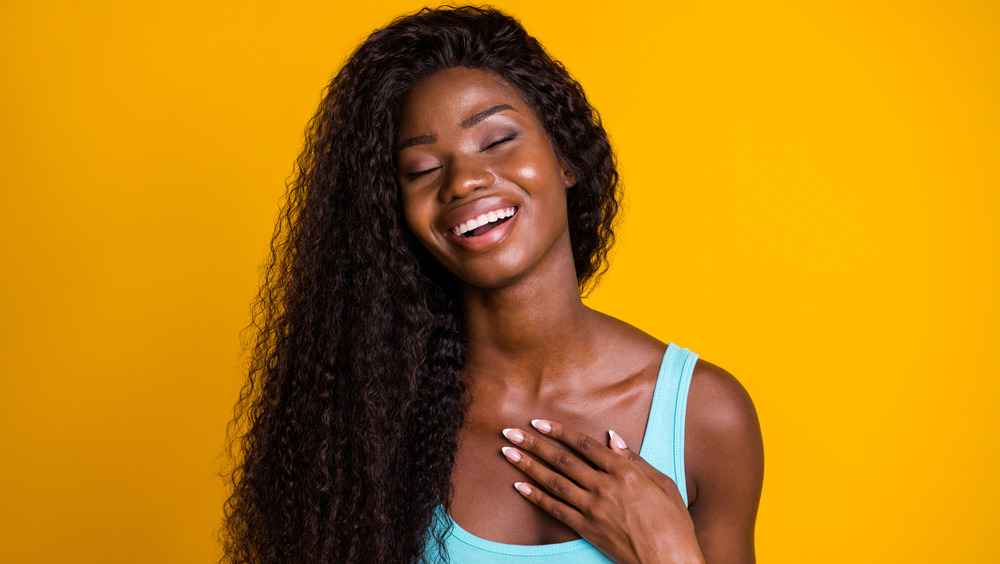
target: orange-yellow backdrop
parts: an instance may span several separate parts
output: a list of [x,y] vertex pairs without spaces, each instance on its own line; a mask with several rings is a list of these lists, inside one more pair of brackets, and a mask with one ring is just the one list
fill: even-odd
[[[617,144],[627,192],[627,211],[612,269],[589,303],[726,367],[741,379],[756,401],[765,438],[767,466],[757,537],[761,562],[988,562],[1000,551],[997,430],[1000,246],[1000,4],[990,1],[705,2],[587,3],[502,1],[583,82]],[[6,562],[204,562],[219,557],[216,535],[224,492],[218,473],[226,426],[241,378],[239,341],[283,187],[321,89],[352,47],[374,28],[420,3],[252,2],[20,2],[0,7],[2,151],[0,376],[0,558]]]

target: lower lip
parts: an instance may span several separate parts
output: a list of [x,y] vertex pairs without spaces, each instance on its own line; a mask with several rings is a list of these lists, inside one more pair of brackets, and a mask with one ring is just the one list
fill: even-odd
[[449,230],[446,235],[449,240],[467,252],[481,252],[490,249],[505,240],[511,231],[515,222],[519,216],[520,210],[517,212],[506,221],[482,235],[474,237],[461,238],[456,236]]

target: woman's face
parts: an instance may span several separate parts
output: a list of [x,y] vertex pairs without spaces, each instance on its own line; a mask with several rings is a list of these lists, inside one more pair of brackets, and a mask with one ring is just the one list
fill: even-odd
[[397,138],[399,179],[406,222],[420,241],[444,267],[468,284],[495,289],[517,281],[558,248],[569,253],[565,190],[576,182],[560,164],[538,118],[516,91],[488,72],[459,67],[439,71],[417,85],[404,99]]

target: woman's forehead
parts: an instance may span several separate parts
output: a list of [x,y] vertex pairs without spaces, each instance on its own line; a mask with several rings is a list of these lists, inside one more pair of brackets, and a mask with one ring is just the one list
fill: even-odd
[[474,117],[476,113],[493,107],[505,105],[521,113],[529,109],[517,91],[492,73],[463,67],[453,67],[435,73],[415,86],[404,98],[400,113],[398,138],[423,133],[443,126],[452,125],[458,126]]

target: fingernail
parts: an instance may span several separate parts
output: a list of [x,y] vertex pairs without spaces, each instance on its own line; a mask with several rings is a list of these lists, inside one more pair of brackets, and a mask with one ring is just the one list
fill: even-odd
[[503,447],[502,451],[505,457],[510,461],[514,463],[518,462],[522,459],[520,453],[516,450],[510,447]]
[[628,448],[623,439],[612,430],[609,430],[609,434],[612,442],[616,447],[623,450]]
[[520,493],[526,496],[531,495],[532,491],[531,487],[527,484],[522,482],[515,482],[514,486]]
[[523,442],[524,438],[523,434],[519,430],[513,429],[505,429],[501,432],[507,439],[516,444],[519,444]]
[[536,419],[531,421],[532,426],[541,432],[546,433],[550,432],[552,429],[551,425],[547,421]]

